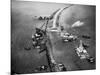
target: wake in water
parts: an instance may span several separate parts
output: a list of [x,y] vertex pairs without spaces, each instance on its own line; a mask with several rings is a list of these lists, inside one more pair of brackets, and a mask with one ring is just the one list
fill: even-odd
[[71,27],[79,27],[84,25],[84,22],[82,22],[79,20],[75,22],[74,22]]

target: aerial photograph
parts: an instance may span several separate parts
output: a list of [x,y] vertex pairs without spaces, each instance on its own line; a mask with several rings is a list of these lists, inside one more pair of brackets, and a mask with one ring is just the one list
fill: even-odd
[[71,4],[65,3],[42,2],[34,1],[26,1],[20,0],[22,1],[15,0],[11,0],[11,75],[22,74],[29,74],[40,73],[63,72],[74,71],[91,70],[95,70],[96,68],[96,6],[94,5]]

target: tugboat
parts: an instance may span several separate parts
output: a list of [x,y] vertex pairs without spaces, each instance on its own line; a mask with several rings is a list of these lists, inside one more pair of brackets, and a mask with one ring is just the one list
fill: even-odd
[[89,58],[89,54],[88,53],[84,47],[82,40],[80,40],[80,43],[79,48],[78,46],[75,50],[78,55],[80,58],[81,59],[85,59]]
[[86,49],[88,48],[88,45],[83,45],[85,44],[81,41],[83,40],[80,40],[80,43],[79,48],[78,46],[75,50],[78,55],[80,58],[81,59],[85,59],[90,63],[94,63],[95,61],[95,59],[91,56],[89,54]]

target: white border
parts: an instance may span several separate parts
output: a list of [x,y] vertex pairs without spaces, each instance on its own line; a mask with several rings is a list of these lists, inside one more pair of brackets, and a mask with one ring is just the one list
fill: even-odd
[[21,1],[39,1],[46,2],[50,2],[63,3],[69,3],[74,4],[72,3],[77,4],[92,5],[96,5],[96,1],[94,0],[18,0]]

